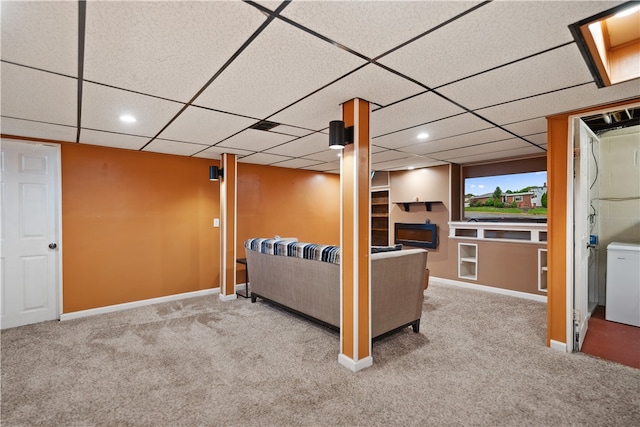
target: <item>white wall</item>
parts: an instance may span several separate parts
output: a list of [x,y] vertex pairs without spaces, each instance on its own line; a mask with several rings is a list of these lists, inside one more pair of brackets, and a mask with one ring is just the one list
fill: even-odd
[[[610,131],[600,135],[600,160],[598,177],[599,191],[599,198],[597,209],[600,233],[599,240],[599,282],[602,296],[606,281],[606,246],[613,241],[640,244],[640,125],[628,128]],[[600,305],[605,300],[600,297]]]

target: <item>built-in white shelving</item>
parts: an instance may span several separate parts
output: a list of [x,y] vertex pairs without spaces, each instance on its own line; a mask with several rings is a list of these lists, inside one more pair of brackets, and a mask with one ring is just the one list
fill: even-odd
[[548,272],[547,263],[547,249],[543,248],[538,248],[538,290],[543,292],[547,292],[547,270]]
[[478,245],[469,243],[458,243],[458,277],[462,279],[473,280],[477,280],[478,264]]

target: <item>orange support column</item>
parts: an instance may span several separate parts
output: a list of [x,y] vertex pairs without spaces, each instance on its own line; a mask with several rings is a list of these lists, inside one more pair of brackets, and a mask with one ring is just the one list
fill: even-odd
[[354,99],[343,104],[343,120],[346,127],[353,126],[354,143],[346,145],[342,155],[341,170],[341,329],[339,363],[355,372],[372,365],[371,347],[370,284],[370,137],[369,128],[370,106],[368,102],[358,99]]
[[219,298],[222,300],[232,300],[238,298],[235,292],[236,276],[236,223],[237,201],[237,155],[223,153],[221,161],[221,165],[223,172],[220,187],[220,205],[221,227],[220,252],[221,256],[220,261],[220,277],[221,277]]

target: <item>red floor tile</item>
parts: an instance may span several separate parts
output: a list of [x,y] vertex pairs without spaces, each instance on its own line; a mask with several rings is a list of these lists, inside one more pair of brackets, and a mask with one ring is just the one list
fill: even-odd
[[640,369],[640,328],[609,321],[605,320],[605,307],[599,306],[593,314],[589,322],[588,329],[581,351],[584,353],[632,367]]

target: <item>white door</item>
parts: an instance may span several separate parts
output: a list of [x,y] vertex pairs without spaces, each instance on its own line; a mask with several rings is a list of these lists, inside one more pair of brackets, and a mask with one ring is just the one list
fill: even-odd
[[598,139],[589,128],[579,119],[575,119],[574,130],[574,148],[574,200],[574,264],[573,317],[573,351],[580,351],[587,332],[590,315],[588,296],[589,280],[590,260],[592,255],[590,245],[591,222],[594,218],[591,214],[590,179],[590,162],[592,145],[591,140]]
[[1,218],[0,295],[0,325],[2,329],[59,318],[60,261],[59,204],[59,147],[48,145],[2,140],[0,164],[1,174]]

